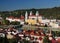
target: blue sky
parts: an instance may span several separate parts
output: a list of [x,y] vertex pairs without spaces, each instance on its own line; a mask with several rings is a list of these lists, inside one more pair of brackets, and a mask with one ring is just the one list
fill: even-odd
[[60,5],[60,0],[0,0],[0,11],[8,11],[20,9],[26,9],[35,8],[39,9],[40,8],[48,8],[55,7],[59,7]]

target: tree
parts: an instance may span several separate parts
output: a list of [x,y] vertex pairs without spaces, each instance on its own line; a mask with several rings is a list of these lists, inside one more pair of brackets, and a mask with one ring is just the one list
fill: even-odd
[[9,21],[4,19],[3,21],[2,19],[2,24],[5,25],[9,25],[11,23]]
[[51,43],[49,39],[48,40],[48,36],[45,36],[43,40],[43,43]]
[[15,25],[19,25],[20,23],[21,22],[13,21],[15,22],[11,22],[10,24]]

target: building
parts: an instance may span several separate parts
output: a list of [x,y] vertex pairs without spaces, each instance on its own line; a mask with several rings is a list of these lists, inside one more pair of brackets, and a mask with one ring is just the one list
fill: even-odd
[[30,11],[30,15],[28,17],[28,13],[26,11],[25,18],[25,22],[28,22],[26,23],[34,25],[37,24],[41,24],[50,26],[54,28],[56,28],[60,26],[56,23],[56,19],[48,19],[44,18],[43,20],[43,16],[39,15],[39,12],[37,10],[35,15],[32,14],[32,11]]
[[24,24],[24,16],[21,15],[20,18],[11,16],[7,17],[6,16],[6,20],[7,20],[11,22],[16,22],[14,21],[19,22],[21,23],[19,24]]
[[[35,16],[32,12],[31,10],[29,15],[28,17],[28,12],[26,10],[25,17],[21,15],[20,18],[11,16],[10,17],[6,17],[6,20],[9,20],[10,22],[14,21],[21,22],[19,23],[24,24],[24,22],[28,23],[29,24],[35,25],[36,24],[40,25],[41,24],[46,25],[44,24],[51,26],[52,28],[54,24],[54,27],[57,27],[55,26],[59,27],[58,23],[57,25],[56,23],[56,19],[48,19],[44,18],[43,20],[43,16],[40,15],[38,11],[37,10]],[[55,23],[53,23],[53,22],[54,22]],[[52,23],[52,24],[51,25],[51,23]]]
[[[28,22],[28,24],[38,24],[36,23],[42,19],[41,15],[40,17],[38,12],[37,10],[35,15],[32,14],[32,11],[31,11],[29,16],[27,17],[28,14],[26,14],[25,18],[26,16],[25,21],[26,22]],[[27,19],[26,20],[26,18],[27,18]]]

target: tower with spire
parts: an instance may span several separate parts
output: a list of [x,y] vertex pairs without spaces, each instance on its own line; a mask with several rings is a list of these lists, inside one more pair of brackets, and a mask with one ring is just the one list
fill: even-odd
[[28,18],[28,12],[26,10],[25,17],[25,22]]
[[30,17],[32,15],[32,11],[30,11]]
[[36,16],[39,16],[39,13],[40,12],[36,11]]
[[39,13],[40,12],[36,11],[36,20],[38,23],[38,19]]

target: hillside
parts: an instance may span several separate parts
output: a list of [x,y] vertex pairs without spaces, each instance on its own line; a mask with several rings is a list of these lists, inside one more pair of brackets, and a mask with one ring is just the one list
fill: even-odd
[[0,12],[0,15],[5,18],[5,17],[10,16],[20,17],[20,15],[25,15],[26,10],[27,11],[29,15],[30,11],[32,11],[34,15],[36,12],[37,11],[39,11],[39,14],[47,18],[53,18],[60,19],[60,7],[53,7],[55,8],[51,8],[39,9],[33,9],[35,8],[29,9],[24,9],[11,11],[4,11]]

